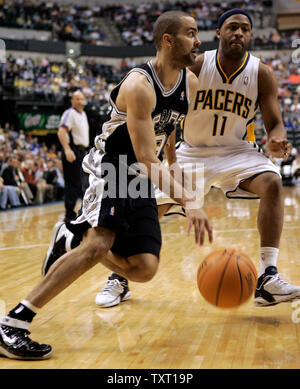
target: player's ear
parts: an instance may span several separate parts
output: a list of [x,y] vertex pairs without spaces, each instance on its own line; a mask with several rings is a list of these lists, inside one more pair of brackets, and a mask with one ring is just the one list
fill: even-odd
[[216,29],[216,35],[219,40],[220,38],[220,29]]
[[166,43],[167,46],[171,46],[172,44],[172,38],[170,34],[166,33],[164,34],[163,35],[162,40],[165,44]]

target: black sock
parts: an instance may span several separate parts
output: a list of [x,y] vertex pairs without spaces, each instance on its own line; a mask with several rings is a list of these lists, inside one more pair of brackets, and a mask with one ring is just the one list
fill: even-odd
[[124,281],[128,282],[128,280],[122,276],[121,276],[116,273],[113,273],[111,274],[112,278],[117,278],[120,282]]
[[15,319],[25,321],[31,323],[36,313],[21,303],[19,303],[16,307],[9,312],[8,316]]

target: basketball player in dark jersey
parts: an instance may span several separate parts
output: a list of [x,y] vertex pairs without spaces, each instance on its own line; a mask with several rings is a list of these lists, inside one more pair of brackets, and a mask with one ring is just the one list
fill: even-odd
[[[95,146],[85,158],[83,165],[84,171],[89,174],[89,184],[83,200],[82,213],[69,227],[79,238],[83,237],[82,243],[55,262],[43,280],[6,316],[0,318],[0,353],[10,358],[25,359],[46,359],[52,355],[52,346],[32,341],[28,336],[28,328],[38,310],[84,273],[99,262],[113,271],[133,281],[142,282],[150,280],[155,274],[158,267],[161,244],[161,235],[156,202],[152,184],[164,190],[163,182],[169,182],[169,193],[172,198],[184,207],[188,223],[187,233],[194,227],[196,243],[202,244],[206,230],[212,242],[212,229],[205,214],[201,208],[196,195],[178,183],[157,157],[160,152],[174,124],[187,113],[187,95],[185,67],[195,62],[197,48],[200,44],[197,34],[197,25],[193,17],[181,12],[171,11],[161,15],[155,24],[154,35],[157,47],[157,55],[153,62],[130,72],[123,81],[113,92],[111,98],[112,109],[111,118],[103,127],[103,132],[95,141]],[[135,187],[143,188],[144,192],[136,197],[129,191],[133,182]],[[114,167],[115,179],[108,175],[104,176],[104,169]],[[192,89],[198,82],[190,72],[188,78]]]

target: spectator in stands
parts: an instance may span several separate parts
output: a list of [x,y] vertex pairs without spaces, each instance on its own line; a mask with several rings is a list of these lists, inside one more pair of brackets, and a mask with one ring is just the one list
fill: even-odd
[[283,118],[283,122],[284,126],[287,130],[288,131],[293,129],[293,123],[290,117],[286,115],[284,115]]
[[38,154],[41,147],[41,145],[39,143],[38,137],[34,137],[31,142],[30,151],[34,154]]
[[16,153],[16,157],[12,160],[17,162],[15,163],[14,161],[13,166],[17,168],[15,168],[15,176],[18,186],[21,191],[21,196],[25,204],[25,205],[32,204],[33,202],[34,197],[27,182],[26,181],[22,172],[21,163],[20,159],[18,158]]
[[293,120],[293,125],[294,129],[298,130],[300,134],[300,114],[297,118],[297,116],[294,116],[292,120]]
[[13,156],[10,156],[7,161],[7,165],[4,170],[2,174],[2,176],[5,185],[9,185],[17,187],[19,186],[19,178],[17,173],[18,163],[17,158]]
[[20,149],[25,149],[26,145],[26,139],[25,134],[23,129],[20,129],[19,131],[19,135],[17,139],[17,141],[18,145],[22,148]]
[[5,167],[7,166],[5,162],[5,157],[4,152],[0,150],[0,175],[1,177]]
[[294,95],[292,103],[290,108],[292,112],[300,113],[300,103],[299,99],[297,95]]
[[[43,198],[44,186],[42,180],[40,180],[36,179],[35,174],[37,167],[33,160],[29,159],[24,162],[22,166],[22,172],[25,179],[30,188],[31,191],[34,197],[34,203],[38,204],[43,202]],[[39,200],[42,198],[42,201]]]
[[296,30],[292,33],[291,37],[290,37],[292,42],[298,39],[300,39],[300,30]]
[[21,204],[17,193],[14,187],[12,186],[6,186],[4,185],[4,181],[2,177],[0,177],[0,209],[3,210],[7,208],[8,201],[13,209],[20,206]]
[[58,178],[55,166],[55,164],[53,160],[49,159],[47,162],[47,168],[44,173],[43,177],[49,187],[51,187],[51,192],[49,192],[49,194],[51,193],[51,198],[48,198],[48,202],[49,201],[57,200],[59,196],[59,187],[57,181]]
[[53,189],[52,185],[47,184],[46,180],[44,178],[44,173],[46,170],[46,164],[44,158],[42,158],[38,157],[34,164],[33,171],[34,169],[34,174],[35,182],[37,186],[38,190],[37,191],[37,196],[35,200],[36,204],[43,204],[44,202],[51,201],[52,198],[53,200]]
[[57,148],[56,144],[53,143],[50,147],[50,149],[49,147],[48,149],[46,145],[47,150],[46,151],[46,158],[51,159],[55,159],[57,156]]
[[57,188],[57,200],[59,200],[63,199],[65,190],[65,184],[63,174],[63,170],[62,163],[61,159],[55,157],[54,162],[57,178],[57,182],[56,180]]
[[3,179],[4,178],[0,177],[0,210],[2,210],[6,208],[7,200],[7,193],[5,189],[5,187],[3,183]]
[[[15,192],[17,195],[18,199],[22,198],[26,205],[26,196],[23,190],[25,187],[24,183],[21,183],[20,180],[18,173],[18,161],[16,157],[12,156],[10,156],[7,161],[7,165],[4,169],[2,174],[3,184],[6,186],[13,187]],[[16,203],[19,205],[17,201]],[[11,204],[14,205],[16,204]]]

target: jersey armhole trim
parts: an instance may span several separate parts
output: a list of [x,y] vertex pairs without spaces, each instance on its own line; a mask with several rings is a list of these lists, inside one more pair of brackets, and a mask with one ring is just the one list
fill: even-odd
[[[145,76],[152,86],[154,90],[155,92],[155,90],[152,78],[151,77],[145,70],[138,68],[132,68],[127,74],[119,85],[121,85],[129,75],[130,74],[134,72],[137,72],[142,74]],[[115,103],[111,98],[111,95],[109,100],[111,104],[115,110],[119,115],[126,116],[127,114],[126,112],[120,111],[117,107]],[[153,112],[155,108],[157,103],[156,94],[155,95],[155,103],[152,112]]]

